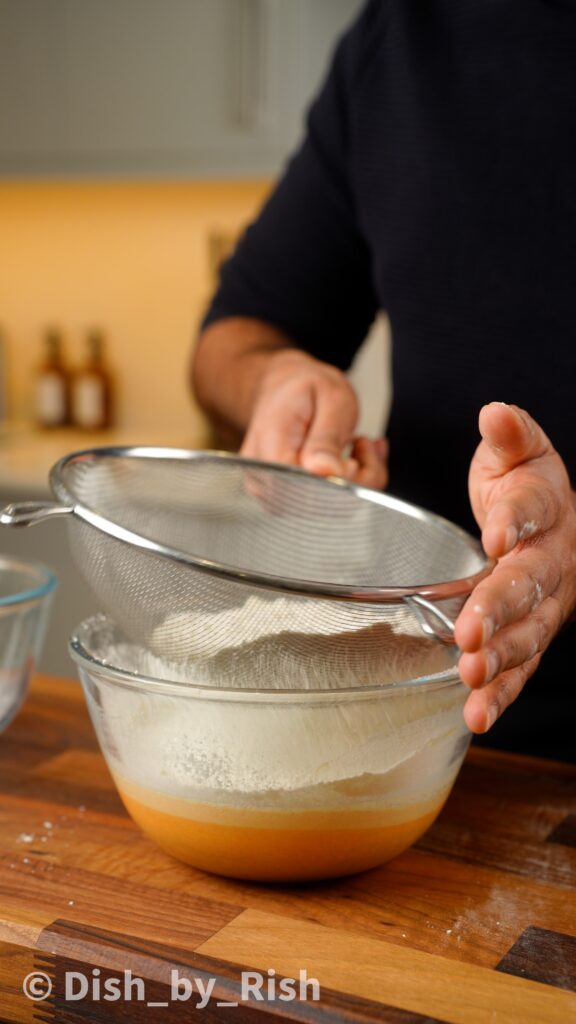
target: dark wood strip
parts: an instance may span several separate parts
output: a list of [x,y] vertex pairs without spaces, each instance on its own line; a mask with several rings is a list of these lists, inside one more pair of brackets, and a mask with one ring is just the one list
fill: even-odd
[[576,765],[495,750],[470,747],[463,770],[467,788],[473,788],[478,794],[495,795],[506,800],[532,803],[535,796],[539,803],[562,805],[567,801],[574,798],[576,779]]
[[0,903],[3,918],[10,920],[11,913],[18,922],[21,908],[27,911],[30,924],[36,918],[40,926],[47,921],[77,914],[88,917],[98,927],[121,933],[127,926],[135,935],[156,936],[160,942],[174,942],[182,946],[200,944],[236,918],[243,908],[209,898],[165,889],[161,890],[134,881],[107,876],[104,880],[98,873],[75,868],[70,870],[46,859],[6,870],[0,877]]
[[521,842],[515,837],[463,826],[447,818],[441,818],[418,843],[416,848],[438,855],[447,860],[457,860],[465,863],[476,864],[532,879],[541,883],[550,884],[573,890],[576,883],[576,850],[571,858],[567,857],[565,851],[556,850],[553,844]]
[[550,834],[547,838],[547,842],[560,844],[565,846],[576,847],[576,814],[571,814],[566,817]]
[[94,811],[117,817],[126,817],[127,813],[116,790],[110,787],[90,786],[83,782],[76,782],[73,778],[65,783],[58,779],[43,776],[38,770],[33,776],[18,777],[5,774],[2,783],[3,796],[19,800],[22,806],[38,804],[48,809],[74,809],[80,806],[89,807]]
[[79,687],[72,682],[60,683],[54,680],[44,682],[40,680],[33,688],[33,697],[28,699],[22,710],[10,726],[6,734],[13,743],[23,748],[27,746],[46,750],[58,751],[74,747],[80,749],[98,749],[98,743]]
[[457,860],[523,876],[544,883],[571,889],[576,883],[576,855],[547,840],[569,815],[573,815],[576,802],[576,766],[558,764],[496,752],[471,749],[454,789],[439,819],[418,843],[417,848],[434,853],[447,860]]
[[526,759],[526,765],[521,759],[497,754],[493,760],[476,763],[471,753],[462,768],[456,786],[447,803],[445,816],[466,826],[473,822],[474,827],[491,831],[494,827],[519,840],[533,842],[546,839],[552,829],[574,810],[576,803],[576,766],[551,765]]
[[34,951],[28,947],[14,944],[10,942],[0,941],[0,1024],[6,1021],[10,1024],[33,1024],[34,1016],[34,1004],[23,994],[23,982],[30,972],[34,970]]
[[52,753],[46,750],[45,746],[29,743],[23,744],[13,738],[12,731],[8,730],[2,737],[2,741],[0,745],[0,772],[3,780],[23,768],[27,771],[31,768],[42,763]]
[[532,926],[525,930],[497,966],[496,970],[571,991],[576,991],[576,937]]

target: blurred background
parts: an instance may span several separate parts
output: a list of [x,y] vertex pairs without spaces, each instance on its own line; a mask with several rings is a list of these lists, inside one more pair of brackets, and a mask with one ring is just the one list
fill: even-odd
[[[197,329],[215,283],[219,264],[258,210],[302,133],[306,110],[321,81],[337,38],[361,8],[361,0],[0,0],[0,507],[12,500],[48,498],[48,468],[66,452],[102,444],[173,444],[190,448],[211,446],[214,438],[188,390],[187,369]],[[0,529],[0,552],[38,558],[54,567],[61,581],[42,664],[44,670],[73,676],[66,650],[66,637],[81,618],[94,610],[94,602],[71,564],[62,523],[23,530]],[[388,358],[387,326],[379,319],[351,371],[361,395],[363,429],[375,434],[383,427],[389,396],[380,390]]]

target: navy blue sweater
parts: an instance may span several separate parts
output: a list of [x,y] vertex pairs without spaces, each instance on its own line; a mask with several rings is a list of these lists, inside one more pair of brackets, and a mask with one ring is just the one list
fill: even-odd
[[[206,322],[234,315],[254,316],[282,327],[304,349],[341,368],[348,367],[378,308],[387,310],[393,337],[393,403],[389,425],[391,492],[438,512],[476,532],[468,500],[467,474],[478,439],[477,418],[482,404],[498,399],[523,406],[540,422],[563,457],[574,482],[576,460],[576,0],[371,0],[339,45],[323,88],[309,113],[306,137],[256,222],[248,228],[232,259],[226,264]],[[576,701],[576,638],[572,628],[556,642],[524,696],[492,732],[490,742],[553,756],[573,757],[576,744],[565,727]]]

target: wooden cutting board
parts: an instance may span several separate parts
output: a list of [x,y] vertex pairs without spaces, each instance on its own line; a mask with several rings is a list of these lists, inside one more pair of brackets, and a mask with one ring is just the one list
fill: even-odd
[[[42,1021],[57,1024],[127,1021],[150,1024],[170,1021],[295,1022],[381,1022],[395,1024],[567,1024],[576,1018],[576,767],[472,749],[441,818],[414,848],[384,867],[351,878],[310,885],[266,886],[212,877],[176,862],[143,837],[124,812],[96,743],[77,683],[39,677],[24,710],[0,740],[0,1024]],[[49,998],[32,1000],[23,995],[23,982],[33,971],[44,974],[28,981],[39,998],[51,986]],[[287,979],[301,980],[309,984],[291,1000]],[[211,994],[203,1009],[195,1010],[203,992]]]

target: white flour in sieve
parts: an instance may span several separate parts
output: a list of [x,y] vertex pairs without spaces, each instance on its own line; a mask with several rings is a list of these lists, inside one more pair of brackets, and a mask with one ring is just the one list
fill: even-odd
[[384,614],[381,606],[357,606],[353,609],[331,602],[282,597],[273,599],[251,595],[243,604],[215,612],[187,612],[171,616],[155,629],[147,645],[153,651],[164,654],[169,650],[173,661],[185,660],[189,680],[208,684],[249,688],[329,689],[394,682],[440,672],[455,665],[456,651],[424,635],[419,624],[406,606],[387,607]]

